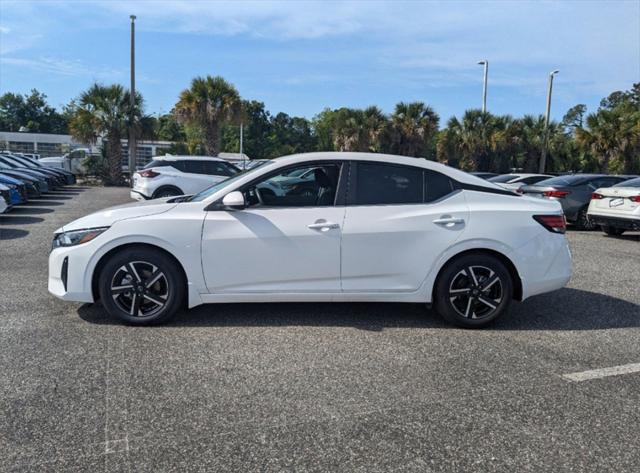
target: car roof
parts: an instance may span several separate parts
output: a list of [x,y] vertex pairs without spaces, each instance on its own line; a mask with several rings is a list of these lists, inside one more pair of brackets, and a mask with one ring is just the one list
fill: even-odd
[[228,162],[225,159],[217,157],[205,156],[183,155],[176,155],[178,156],[170,155],[166,155],[162,156],[152,157],[152,160],[157,161],[162,161],[167,160],[172,161],[193,160],[195,159],[200,160],[217,161],[221,161]]
[[295,164],[299,162],[306,162],[316,160],[338,160],[369,161],[390,164],[395,164],[419,167],[443,173],[460,182],[498,189],[503,191],[504,188],[476,176],[438,162],[428,160],[423,158],[419,158],[377,153],[349,152],[339,152],[318,152],[295,154],[276,158],[271,160],[280,164]]

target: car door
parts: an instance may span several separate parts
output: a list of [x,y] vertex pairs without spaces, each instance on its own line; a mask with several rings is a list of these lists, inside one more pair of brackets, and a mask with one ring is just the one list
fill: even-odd
[[281,168],[238,189],[245,195],[246,208],[238,211],[218,210],[208,211],[204,222],[202,236],[202,263],[208,289],[211,293],[292,292],[302,293],[315,292],[340,292],[340,241],[345,210],[344,203],[336,206],[344,192],[338,192],[346,176],[342,172],[342,162],[336,161],[298,165],[293,168],[316,168],[313,179],[304,182],[303,187],[297,179],[287,179],[292,167]]
[[345,220],[342,237],[342,288],[344,292],[397,291],[413,291],[417,290],[441,254],[458,239],[465,229],[469,216],[468,208],[462,192],[456,191],[450,179],[443,174],[417,167],[367,162],[356,162],[350,173]]

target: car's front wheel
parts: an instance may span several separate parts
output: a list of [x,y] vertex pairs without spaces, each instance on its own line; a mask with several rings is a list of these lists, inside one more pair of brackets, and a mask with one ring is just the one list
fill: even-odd
[[148,248],[134,248],[124,249],[112,256],[103,267],[99,277],[99,291],[103,306],[109,314],[131,324],[140,325],[156,324],[165,321],[177,313],[182,306],[184,295],[184,282],[181,270],[173,260],[162,252]]
[[456,325],[467,328],[481,328],[491,323],[507,311],[513,296],[513,282],[509,271],[501,260],[489,254],[473,253],[455,259],[446,265],[436,283],[434,305],[437,312],[446,320]]

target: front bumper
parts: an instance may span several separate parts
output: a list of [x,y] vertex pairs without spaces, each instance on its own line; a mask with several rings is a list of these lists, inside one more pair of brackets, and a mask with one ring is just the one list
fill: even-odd
[[82,248],[74,247],[61,247],[50,251],[49,260],[48,289],[50,293],[59,298],[66,301],[89,302],[93,302],[93,295],[90,287],[86,287],[85,282],[84,271],[89,261],[91,253],[77,250]]
[[634,219],[615,217],[598,215],[589,213],[588,215],[590,220],[596,224],[602,226],[606,226],[628,230],[640,230],[640,219]]

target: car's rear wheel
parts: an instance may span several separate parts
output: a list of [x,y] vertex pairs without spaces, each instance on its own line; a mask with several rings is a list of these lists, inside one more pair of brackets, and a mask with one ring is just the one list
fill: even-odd
[[159,189],[153,194],[153,198],[162,198],[178,196],[183,195],[183,192],[180,191],[180,189],[173,187],[163,187]]
[[109,259],[102,269],[99,279],[99,291],[103,306],[109,314],[131,324],[140,325],[156,324],[165,321],[177,313],[182,305],[184,294],[184,282],[181,269],[171,258],[161,252],[148,248],[129,248],[117,253]]
[[602,225],[601,227],[602,231],[608,235],[613,236],[618,236],[622,235],[625,231],[625,229],[608,226]]
[[575,224],[578,229],[583,230],[593,230],[596,228],[596,224],[588,217],[588,206],[584,206],[579,212]]
[[471,253],[456,259],[447,264],[437,280],[434,298],[434,305],[437,312],[446,320],[456,325],[467,328],[481,328],[491,323],[507,311],[513,296],[513,281],[509,271],[501,260],[489,254],[477,253]]

